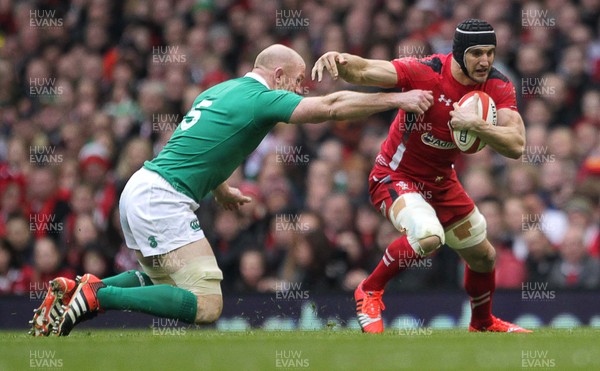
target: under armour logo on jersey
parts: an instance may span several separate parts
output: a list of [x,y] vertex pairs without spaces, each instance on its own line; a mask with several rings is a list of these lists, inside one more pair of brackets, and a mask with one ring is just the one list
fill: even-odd
[[439,97],[438,101],[440,102],[444,102],[446,106],[450,106],[450,105],[452,102],[452,100],[448,98],[445,98],[445,95],[443,94]]

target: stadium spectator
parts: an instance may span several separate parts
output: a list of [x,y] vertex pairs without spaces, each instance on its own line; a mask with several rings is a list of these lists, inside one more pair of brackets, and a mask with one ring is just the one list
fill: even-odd
[[87,244],[81,258],[81,267],[82,271],[99,276],[110,276],[114,274],[110,261],[106,251],[106,245],[96,242]]
[[348,195],[341,193],[334,193],[326,197],[321,208],[321,214],[323,217],[323,230],[330,242],[336,244],[341,233],[352,229],[353,214],[354,212]]
[[64,277],[70,279],[75,279],[75,273],[73,269],[64,266],[62,256],[57,243],[51,238],[45,237],[36,240],[34,246],[33,264],[24,266],[22,272],[25,281],[28,282],[29,290],[38,292],[37,296],[39,299],[48,288],[48,282],[57,277]]
[[318,159],[311,162],[308,171],[306,183],[306,194],[305,207],[309,210],[319,212],[326,198],[334,189],[334,183],[333,170],[331,164],[323,160]]
[[567,202],[565,206],[569,225],[582,227],[583,231],[584,245],[588,254],[596,259],[600,258],[600,226],[595,222],[591,199],[581,196],[576,196]]
[[548,102],[547,102],[539,96],[534,96],[526,103],[524,111],[524,119],[528,124],[528,133],[531,128],[540,126],[546,129],[550,127],[552,119],[552,113]]
[[560,159],[551,157],[549,160],[544,162],[541,167],[541,174],[540,191],[545,201],[550,207],[559,209],[565,205],[566,201],[570,198],[573,193],[575,186],[572,180],[575,179],[577,170],[573,161],[571,160]]
[[82,149],[79,155],[79,161],[82,181],[85,182],[93,187],[95,206],[94,214],[97,219],[100,226],[104,227],[108,219],[110,210],[117,200],[116,188],[114,180],[110,171],[111,167],[109,152],[105,145],[98,142],[92,142],[85,145]]
[[132,138],[124,148],[122,153],[119,157],[119,161],[116,166],[115,175],[115,185],[118,191],[121,191],[127,181],[135,171],[141,167],[145,161],[150,160],[153,156],[152,149],[150,141],[142,138]]
[[564,210],[548,207],[543,198],[538,193],[530,193],[522,197],[522,201],[527,213],[523,221],[524,221],[523,225],[524,229],[539,228],[545,233],[552,243],[557,245],[561,241],[568,226],[568,221]]
[[539,189],[538,172],[536,168],[526,164],[524,162],[533,163],[537,163],[542,161],[543,159],[542,155],[529,155],[530,152],[526,151],[521,164],[514,164],[509,167],[505,183],[507,190],[507,194],[521,197],[530,193],[535,192]]
[[24,188],[16,181],[10,179],[1,183],[0,188],[1,195],[0,196],[0,236],[4,236],[6,233],[6,223],[10,216],[20,212],[24,201]]
[[263,202],[262,194],[260,188],[253,182],[245,181],[239,184],[239,189],[245,194],[252,198],[252,202],[244,205],[240,208],[238,216],[238,221],[240,228],[246,231],[248,235],[252,237],[254,246],[263,246],[269,227],[268,219],[266,217],[267,210]]
[[296,234],[294,242],[282,263],[278,278],[286,282],[293,282],[301,284],[302,289],[313,291],[325,291],[341,287],[344,277],[349,267],[348,256],[344,251],[333,248],[323,230],[318,229],[309,232]]
[[371,251],[376,248],[376,242],[377,234],[380,225],[383,220],[381,214],[368,205],[364,203],[357,208],[354,229],[357,231],[363,251],[363,257],[367,255]]
[[34,167],[28,177],[29,181],[27,187],[27,204],[25,208],[26,215],[28,215],[31,227],[35,237],[38,238],[49,236],[57,240],[59,239],[60,226],[68,210],[67,195],[58,193],[56,168],[47,166],[43,167]]
[[34,230],[26,217],[20,214],[14,214],[9,216],[6,222],[6,232],[5,239],[7,244],[14,252],[17,266],[19,266],[32,263],[33,259],[33,247],[35,240],[34,236],[32,232]]
[[28,292],[29,288],[29,283],[23,273],[22,267],[17,265],[15,254],[14,252],[3,239],[0,239],[0,295],[9,294],[13,294],[22,295]]
[[255,249],[246,249],[241,255],[239,263],[239,276],[234,285],[235,292],[262,292],[273,291],[272,280],[266,277],[266,263],[264,254],[261,250]]
[[97,227],[91,214],[81,213],[76,215],[73,222],[73,239],[70,241],[65,241],[67,247],[66,256],[66,260],[69,266],[74,268],[78,271],[82,271],[82,258],[86,248],[90,244],[97,242],[99,238],[99,230]]
[[551,270],[554,264],[558,259],[558,253],[555,248],[540,228],[533,228],[524,232],[523,237],[527,250],[526,264],[527,268],[527,281],[534,282],[548,282],[548,278]]
[[214,225],[216,236],[214,243],[214,252],[220,263],[221,270],[223,271],[225,277],[231,277],[230,284],[232,284],[237,276],[237,273],[240,257],[243,251],[253,245],[253,236],[246,231],[242,230],[241,226],[238,222],[237,211],[223,210],[219,210],[215,216],[215,221]]
[[497,188],[492,177],[488,169],[472,167],[463,174],[463,183],[465,190],[475,202],[482,200],[495,194]]
[[565,234],[562,242],[559,247],[559,258],[553,265],[548,276],[548,285],[555,288],[576,288],[595,289],[600,287],[600,263],[597,259],[591,258],[584,243],[584,229],[580,226],[574,225],[569,227]]

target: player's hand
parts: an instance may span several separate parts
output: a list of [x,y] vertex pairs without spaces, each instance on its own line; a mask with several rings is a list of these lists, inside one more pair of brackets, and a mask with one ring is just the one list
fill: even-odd
[[322,82],[322,76],[325,69],[330,73],[331,77],[335,80],[339,77],[338,64],[343,65],[347,64],[347,60],[343,56],[341,53],[334,51],[326,53],[319,58],[312,69],[311,74],[312,80],[315,80],[315,76],[319,77],[318,78],[318,82]]
[[474,94],[474,97],[470,103],[460,107],[457,103],[453,103],[454,110],[450,112],[451,119],[448,123],[451,129],[460,130],[466,130],[475,129],[479,126],[486,123],[480,117],[478,113],[478,106],[480,98],[478,94]]
[[399,108],[407,112],[413,112],[418,114],[422,114],[426,111],[432,106],[434,101],[432,91],[426,91],[418,89],[414,89],[400,94],[400,99]]
[[212,192],[217,203],[227,210],[237,210],[243,204],[251,202],[252,200],[250,197],[243,195],[239,189],[234,187],[230,187],[225,184],[218,187],[214,190]]

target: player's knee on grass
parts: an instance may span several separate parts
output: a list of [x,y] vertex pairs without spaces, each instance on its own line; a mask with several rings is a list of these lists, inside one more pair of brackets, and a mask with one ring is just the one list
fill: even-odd
[[223,305],[222,295],[198,295],[197,298],[197,312],[195,322],[197,324],[207,324],[215,322],[220,316],[222,311]]
[[444,244],[445,236],[444,230],[432,206],[427,202],[423,198],[419,193],[406,193],[395,200],[390,210],[389,219],[399,231],[406,233],[409,244],[418,255],[425,256],[433,252]]
[[223,305],[220,283],[223,279],[223,275],[217,264],[214,256],[200,256],[188,260],[183,267],[169,276],[172,279],[176,286],[189,291],[197,297],[197,311],[195,323],[200,324],[205,324],[215,322],[219,317],[221,313]]

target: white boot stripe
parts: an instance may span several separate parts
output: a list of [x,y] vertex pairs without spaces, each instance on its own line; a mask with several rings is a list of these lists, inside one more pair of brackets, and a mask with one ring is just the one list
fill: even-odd
[[381,320],[381,318],[380,317],[374,318],[370,318],[368,315],[364,314],[359,314],[358,317],[359,323],[363,326],[370,325],[368,324],[374,323]]
[[78,296],[76,299],[77,302],[80,306],[82,313],[88,312],[87,311],[88,307],[82,295],[78,295]]
[[76,319],[75,314],[74,315],[73,310],[67,310],[66,312],[69,316],[72,322],[74,323]]

